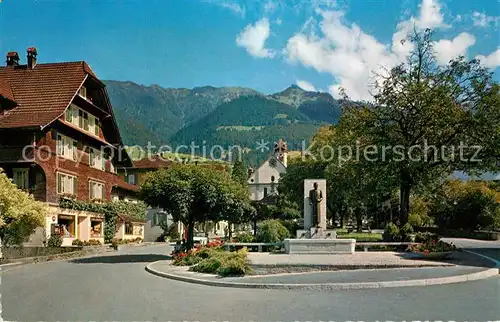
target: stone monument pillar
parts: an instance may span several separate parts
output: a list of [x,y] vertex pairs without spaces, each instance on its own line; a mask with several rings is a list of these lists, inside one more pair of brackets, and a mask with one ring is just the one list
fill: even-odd
[[336,239],[336,231],[327,229],[326,213],[327,209],[326,204],[327,199],[326,188],[326,179],[306,179],[304,182],[304,230],[297,230],[297,235],[295,239],[285,239],[284,244],[286,253],[291,254],[353,254],[355,250],[355,239]]

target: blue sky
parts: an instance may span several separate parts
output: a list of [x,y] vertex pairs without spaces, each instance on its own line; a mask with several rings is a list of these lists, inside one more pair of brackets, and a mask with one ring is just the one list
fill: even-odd
[[305,88],[327,91],[337,96],[339,85],[343,86],[351,97],[357,99],[368,98],[370,74],[382,66],[392,66],[400,61],[408,49],[398,41],[414,27],[436,29],[436,49],[438,58],[444,62],[459,54],[472,58],[480,55],[485,64],[496,72],[495,78],[499,80],[500,52],[500,0],[471,1],[467,0],[365,0],[340,1],[324,0],[296,1],[292,0],[238,1],[223,0],[109,1],[55,1],[2,0],[0,4],[0,52],[16,50],[24,59],[26,47],[33,46],[38,48],[40,62],[86,60],[101,79],[128,80],[147,85],[156,84],[166,87],[192,87],[205,85],[250,87],[266,93],[276,92],[296,83]]

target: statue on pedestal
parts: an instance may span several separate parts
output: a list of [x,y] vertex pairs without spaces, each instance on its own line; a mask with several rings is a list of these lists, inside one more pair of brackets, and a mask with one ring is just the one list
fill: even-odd
[[311,206],[312,210],[312,219],[313,227],[319,227],[321,222],[321,203],[323,199],[323,195],[321,190],[318,189],[318,183],[316,182],[315,181],[313,185],[314,189],[310,190],[309,193],[309,202]]

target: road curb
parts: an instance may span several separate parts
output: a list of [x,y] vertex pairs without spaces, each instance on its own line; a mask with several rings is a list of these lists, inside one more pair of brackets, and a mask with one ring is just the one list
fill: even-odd
[[298,290],[337,290],[360,289],[386,288],[393,287],[422,286],[447,284],[471,281],[483,279],[495,276],[499,274],[499,268],[490,268],[482,271],[469,274],[443,277],[435,278],[397,281],[367,282],[345,283],[300,284],[263,283],[246,283],[208,280],[180,275],[156,270],[150,266],[163,261],[157,261],[147,265],[145,269],[151,274],[162,277],[189,283],[220,287],[246,288],[261,289],[275,289]]
[[500,268],[500,261],[497,260],[491,257],[478,253],[473,251],[467,250],[462,249],[463,253],[464,252],[478,256],[488,260],[494,263],[496,268]]
[[3,267],[4,268],[15,266],[21,265],[24,263],[20,262],[11,262],[13,263],[9,263],[1,264],[0,267],[0,271]]

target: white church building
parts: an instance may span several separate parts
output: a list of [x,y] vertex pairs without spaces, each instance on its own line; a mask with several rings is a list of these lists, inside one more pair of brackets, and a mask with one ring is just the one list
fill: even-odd
[[250,199],[256,201],[261,200],[269,195],[277,193],[277,185],[281,174],[286,172],[288,152],[288,147],[286,142],[281,140],[274,145],[274,152],[261,166],[251,173],[248,180],[248,184],[250,192]]

